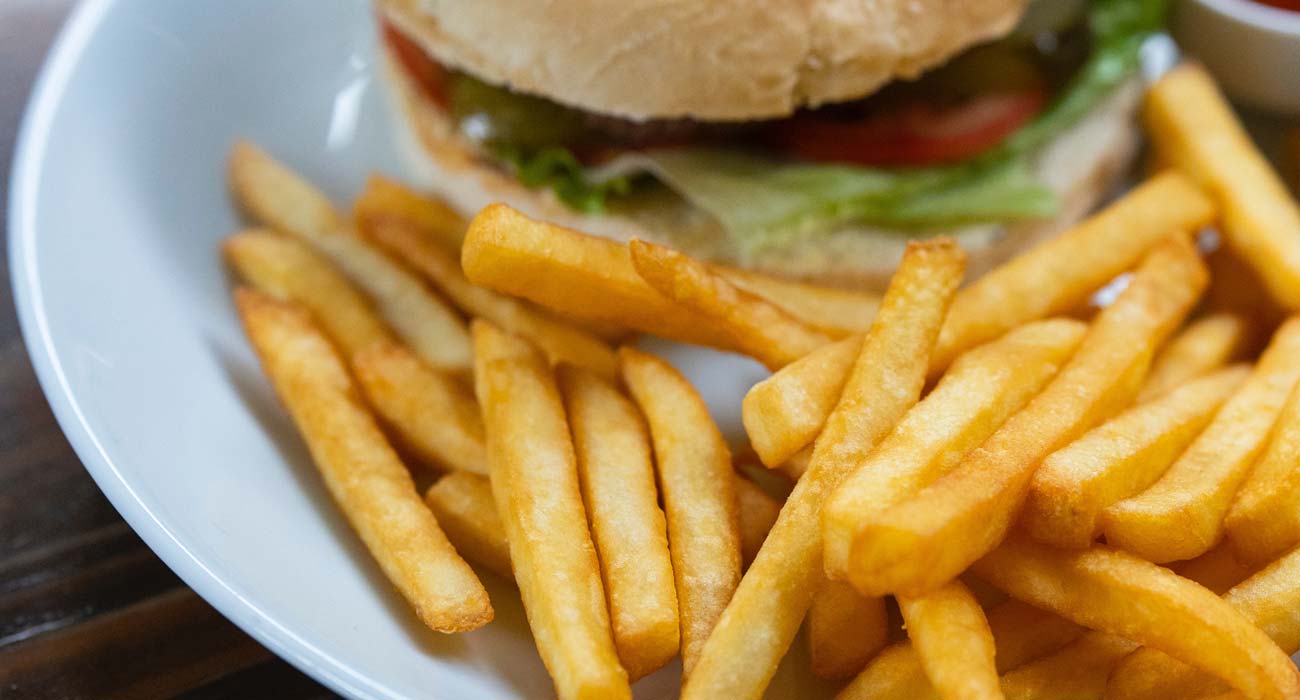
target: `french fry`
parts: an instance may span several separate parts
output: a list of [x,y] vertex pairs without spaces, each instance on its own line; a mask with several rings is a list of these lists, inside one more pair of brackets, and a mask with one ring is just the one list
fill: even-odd
[[566,362],[587,368],[608,379],[616,378],[618,363],[614,351],[602,340],[576,327],[552,317],[518,300],[472,284],[462,273],[455,253],[445,250],[411,226],[380,222],[369,229],[370,237],[408,264],[469,316],[484,318],[510,333],[523,337],[539,347],[554,364]]
[[[808,472],[801,477],[782,509],[777,522],[709,638],[682,692],[684,700],[759,698],[794,637],[824,577],[821,559],[820,505],[916,401],[924,384],[929,352],[964,269],[964,255],[951,240],[939,239],[910,244],[885,296],[839,402],[817,440]],[[735,659],[746,659],[744,666],[736,666]]]
[[726,444],[698,393],[680,373],[657,357],[626,347],[620,350],[623,379],[649,424],[667,522],[668,539],[675,578],[680,622],[680,642],[684,673],[691,674],[702,648],[741,578],[741,546],[734,472]]
[[442,477],[425,492],[424,499],[451,542],[462,556],[505,578],[513,580],[509,549],[504,527],[497,509],[488,477],[468,472],[452,472]]
[[1225,522],[1229,541],[1239,557],[1248,562],[1259,563],[1266,562],[1300,543],[1300,384],[1296,385],[1280,414],[1265,452],[1236,496]]
[[822,509],[823,558],[827,575],[837,579],[845,578],[851,546],[863,517],[909,498],[954,467],[1046,385],[1077,348],[1088,327],[1080,321],[1057,319],[1027,324],[994,341],[967,352],[955,362],[936,387],[910,411],[852,475],[828,499]]
[[371,174],[364,189],[354,203],[352,211],[354,226],[367,234],[378,226],[398,224],[414,228],[424,239],[437,244],[445,251],[452,253],[458,252],[469,222],[439,198],[425,195],[380,174]]
[[1212,313],[1190,323],[1169,341],[1154,360],[1146,382],[1136,398],[1137,403],[1146,402],[1190,380],[1208,373],[1242,357],[1253,341],[1254,329],[1251,323],[1240,315],[1228,313]]
[[363,295],[326,259],[302,242],[267,230],[249,230],[235,234],[224,241],[222,247],[225,258],[244,280],[261,291],[283,301],[296,302],[309,311],[343,353],[350,356],[375,343],[390,340],[392,336],[384,322],[379,318]]
[[1022,526],[1038,541],[1064,548],[1086,548],[1100,535],[1102,509],[1142,491],[1154,483],[1211,421],[1223,403],[1251,373],[1248,365],[1238,365],[1184,384],[1148,402],[1134,406],[1047,457],[1033,475],[1021,519]]
[[485,321],[473,323],[475,390],[483,413],[492,490],[507,536],[515,577],[541,658],[549,671],[560,700],[600,700],[632,697],[627,674],[620,664],[615,648],[597,559],[581,497],[575,455],[561,397],[549,364],[527,341],[506,334]]
[[484,626],[493,618],[493,610],[481,582],[448,541],[431,512],[422,503],[409,474],[360,399],[348,371],[325,336],[315,328],[308,315],[299,308],[246,289],[238,289],[234,297],[248,335],[272,384],[293,418],[331,495],[389,580],[408,601],[426,626],[440,632],[460,632]]
[[[1069,645],[1086,632],[1083,628],[1056,615],[1012,599],[988,609],[986,617],[995,645],[995,663],[999,673],[1005,673],[1053,654]],[[886,648],[837,696],[837,700],[926,700],[937,696],[922,667],[918,655],[910,642],[903,641]]]
[[605,323],[612,323],[674,340],[728,350],[735,348],[728,335],[656,291],[637,274],[626,245],[531,219],[501,203],[484,208],[472,219],[462,249],[462,267],[467,278],[475,284],[529,300],[564,316]]
[[1161,567],[1121,551],[1100,546],[1080,551],[1057,550],[1015,535],[973,565],[972,572],[1019,599],[1051,611],[1087,627],[1129,639],[1199,667],[1252,697],[1276,699],[1300,697],[1300,675],[1282,650],[1246,616],[1208,590]]
[[1257,330],[1256,335],[1264,335],[1279,324],[1287,315],[1272,297],[1257,273],[1233,251],[1223,245],[1207,255],[1207,263],[1211,272],[1211,284],[1206,294],[1204,306],[1208,313],[1229,313],[1238,315],[1249,320]]
[[1079,306],[1098,289],[1139,262],[1147,252],[1175,231],[1193,231],[1211,222],[1216,210],[1208,198],[1186,177],[1172,172],[1155,176],[1083,222],[998,267],[964,289],[955,300],[931,363],[935,371],[942,370],[964,350],[992,339],[1025,322],[1067,312]]
[[1285,323],[1276,333],[1248,379],[1229,398],[1206,429],[1148,490],[1103,509],[1102,524],[1108,543],[1159,563],[1194,558],[1214,547],[1224,535],[1224,519],[1241,484],[1264,449],[1271,430],[1289,393],[1300,378],[1300,317]]
[[638,409],[614,386],[589,371],[562,364],[557,373],[573,437],[582,492],[599,559],[613,627],[615,647],[632,681],[660,668],[677,655],[679,647],[678,607],[664,515],[659,506],[649,436]]
[[807,633],[813,673],[821,678],[836,679],[852,677],[863,669],[888,643],[889,621],[884,599],[863,596],[846,582],[827,580],[817,592],[809,609],[807,620]]
[[[1300,650],[1300,550],[1293,550],[1224,594],[1223,600],[1239,612],[1274,642],[1283,653],[1290,654]],[[1224,686],[1195,668],[1151,648],[1144,648],[1124,659],[1115,669],[1107,688],[1107,697],[1120,699],[1193,697]]]
[[430,369],[405,348],[390,341],[375,344],[353,356],[353,371],[370,404],[410,451],[430,466],[468,471],[486,475],[487,467],[482,418],[473,396],[455,379]]
[[983,610],[962,583],[953,581],[931,592],[918,596],[899,596],[898,600],[912,644],[931,684],[941,699],[948,700],[979,699],[1002,700],[995,660],[994,640]]
[[1000,687],[1006,700],[1057,700],[1067,698],[1071,700],[1102,700],[1108,676],[1118,661],[1137,648],[1137,644],[1121,637],[1099,632],[1090,632],[1056,653],[1011,671],[1001,678]]
[[1222,210],[1222,227],[1227,245],[1258,273],[1275,299],[1288,309],[1300,310],[1300,207],[1274,170],[1252,142],[1208,73],[1198,64],[1186,63],[1170,71],[1153,85],[1147,95],[1143,116],[1153,141],[1177,168],[1193,176],[1215,196]]
[[765,466],[774,469],[784,464],[803,448],[810,446],[820,432],[840,395],[861,349],[862,336],[854,336],[817,349],[756,384],[746,394],[742,403],[742,419],[752,446]]
[[811,444],[798,452],[787,460],[775,470],[786,476],[792,484],[798,481],[808,469],[810,464],[813,448]]
[[880,304],[880,297],[875,294],[791,281],[732,267],[713,266],[712,270],[740,289],[756,295],[780,307],[796,318],[837,338],[864,332],[868,329]]
[[1070,361],[1041,392],[950,472],[913,497],[868,517],[861,525],[849,558],[849,578],[863,593],[926,592],[950,580],[1002,541],[1023,501],[1034,470],[1044,458],[1126,405],[1139,387],[1156,346],[1182,322],[1206,284],[1206,271],[1188,237],[1175,235],[1149,253],[1125,291],[1111,305],[1101,311]]
[[470,367],[470,342],[465,324],[450,307],[405,268],[387,257],[346,226],[324,195],[295,173],[249,144],[242,142],[233,147],[230,162],[230,179],[237,196],[247,209],[262,222],[303,239],[330,258],[346,275],[370,297],[379,313],[397,333],[423,360],[440,369],[463,371]]
[[632,262],[639,276],[658,292],[711,323],[728,335],[739,351],[756,359],[773,371],[830,342],[832,337],[796,318],[779,306],[737,287],[702,263],[674,250],[640,240],[633,240],[628,244]]
[[782,504],[771,496],[746,476],[737,473],[735,486],[738,506],[738,518],[743,567],[747,567],[752,561],[761,547],[777,518]]
[[1229,543],[1225,542],[1197,558],[1171,564],[1170,568],[1180,576],[1196,582],[1217,594],[1221,595],[1253,574],[1258,569],[1239,560]]

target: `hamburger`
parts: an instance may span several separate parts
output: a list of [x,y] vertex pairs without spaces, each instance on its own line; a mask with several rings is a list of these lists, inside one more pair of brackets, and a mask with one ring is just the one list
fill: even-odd
[[1135,114],[1140,95],[1138,48],[1163,22],[1162,0],[963,0],[716,0],[704,1],[488,0],[454,4],[429,0],[376,0],[387,76],[404,145],[438,192],[466,214],[502,200],[530,215],[618,240],[640,238],[675,247],[699,258],[797,279],[861,288],[883,287],[909,239],[949,234],[970,253],[970,274],[978,274],[1074,221],[1094,206],[1126,169],[1138,142]]

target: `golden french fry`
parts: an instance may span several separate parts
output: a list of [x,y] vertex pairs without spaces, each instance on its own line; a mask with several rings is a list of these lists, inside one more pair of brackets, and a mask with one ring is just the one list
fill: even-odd
[[995,660],[994,639],[983,611],[963,584],[953,581],[931,592],[918,596],[898,596],[898,602],[913,646],[930,682],[941,699],[948,700],[979,699],[1002,700]]
[[1296,385],[1280,414],[1265,452],[1236,496],[1225,522],[1229,540],[1237,555],[1247,561],[1257,563],[1265,562],[1300,543],[1300,384]]
[[504,527],[497,509],[488,477],[468,472],[452,472],[442,477],[425,492],[424,499],[451,542],[462,556],[506,578],[513,580],[509,549]]
[[1300,317],[1289,321],[1278,330],[1249,377],[1225,403],[1208,427],[1151,487],[1137,495],[1118,502],[1102,510],[1103,530],[1109,543],[1155,562],[1165,562],[1194,558],[1214,547],[1224,535],[1224,519],[1241,484],[1266,446],[1267,439],[1287,397],[1300,378]]
[[713,272],[708,265],[666,247],[635,239],[628,244],[632,262],[638,274],[656,291],[709,322],[728,335],[737,349],[775,370],[830,342],[832,337],[798,319],[777,305],[733,285],[722,275]]
[[324,195],[298,175],[253,146],[241,142],[231,151],[230,178],[237,196],[259,220],[307,241],[333,261],[348,277],[370,297],[379,313],[406,343],[423,359],[435,367],[451,370],[467,370],[470,366],[470,342],[465,324],[450,307],[405,268],[387,257],[345,225]]
[[1118,661],[1137,648],[1137,644],[1121,637],[1099,632],[1090,632],[1056,653],[1011,671],[1001,678],[1001,689],[1006,700],[1058,700],[1066,698],[1073,700],[1102,700],[1108,676]]
[[296,302],[309,311],[343,353],[350,356],[375,343],[392,339],[386,324],[379,318],[363,295],[326,259],[302,242],[267,230],[247,230],[228,237],[221,247],[227,260],[243,279],[261,291],[283,301]]
[[935,240],[910,244],[887,292],[842,395],[815,445],[809,469],[799,480],[783,507],[777,522],[709,638],[683,690],[684,700],[759,698],[794,637],[824,577],[821,557],[820,504],[916,401],[924,383],[929,353],[964,268],[964,255],[950,239]]
[[968,452],[976,447],[1045,386],[1077,348],[1088,327],[1080,321],[1057,319],[1028,324],[1008,333],[1000,339],[971,350],[956,361],[935,388],[909,412],[851,476],[828,499],[822,509],[823,558],[827,575],[837,579],[845,577],[851,548],[862,518],[907,499],[955,467]]
[[472,394],[456,379],[431,370],[405,348],[393,342],[379,342],[353,356],[353,371],[367,398],[378,414],[408,449],[426,463],[437,468],[447,468],[487,474],[486,452],[481,414]]
[[362,402],[347,370],[327,338],[315,328],[308,315],[298,308],[252,290],[238,289],[235,298],[246,331],[273,385],[295,422],[332,497],[391,582],[408,601],[425,624],[438,632],[459,632],[484,626],[494,615],[486,592],[476,575],[450,544],[431,512],[422,503],[409,474]]
[[846,582],[826,580],[817,592],[808,611],[807,628],[812,668],[815,675],[828,679],[847,678],[858,674],[888,643],[889,621],[884,598],[863,596]]
[[875,294],[791,281],[736,268],[713,266],[713,271],[723,276],[734,286],[758,296],[780,307],[794,317],[835,337],[843,337],[867,331],[879,306],[880,297]]
[[1197,558],[1171,564],[1170,568],[1180,576],[1196,582],[1217,594],[1221,595],[1247,578],[1257,569],[1239,560],[1229,543],[1225,542]]
[[410,226],[380,222],[368,230],[372,238],[407,263],[469,316],[484,318],[510,333],[523,337],[539,347],[554,364],[566,362],[590,369],[611,380],[617,375],[617,358],[612,348],[600,339],[577,327],[554,318],[518,300],[472,284],[462,273],[455,253],[446,250]]
[[573,437],[582,492],[598,554],[610,610],[616,650],[630,678],[635,680],[661,667],[678,654],[679,645],[678,606],[664,515],[659,506],[649,436],[638,409],[612,385],[589,371],[563,364],[557,373]]
[[735,486],[738,506],[738,518],[743,566],[747,567],[761,547],[777,518],[782,504],[771,496],[746,476],[737,473]]
[[[1056,615],[1012,599],[1001,603],[987,610],[987,622],[992,633],[996,650],[995,661],[998,672],[1004,673],[1051,655],[1069,645],[1086,632],[1083,628]],[[837,700],[924,700],[937,697],[921,665],[919,657],[910,642],[903,641],[886,648],[837,696]]]
[[1075,355],[1044,389],[953,470],[911,498],[872,515],[861,525],[851,553],[848,574],[855,586],[867,593],[926,592],[950,580],[1002,541],[1024,499],[1034,470],[1044,458],[1126,405],[1140,385],[1155,348],[1184,319],[1206,284],[1205,268],[1187,236],[1181,235],[1168,239],[1149,253],[1125,291],[1096,317]]
[[[1225,593],[1222,600],[1238,611],[1267,636],[1287,655],[1300,650],[1300,550],[1293,550]],[[1107,697],[1120,699],[1192,697],[1225,686],[1195,668],[1151,648],[1144,648],[1125,659],[1116,668],[1107,687]],[[1212,648],[1205,653],[1215,653]]]
[[1144,112],[1148,133],[1164,155],[1178,168],[1192,175],[1214,195],[1222,210],[1222,227],[1226,243],[1260,275],[1275,299],[1291,310],[1300,309],[1300,207],[1245,131],[1208,73],[1199,65],[1188,62],[1168,72],[1148,90]]
[[1219,312],[1207,315],[1190,323],[1169,341],[1154,360],[1146,382],[1136,398],[1137,403],[1146,402],[1190,380],[1208,373],[1242,357],[1253,341],[1254,327],[1246,318],[1237,314]]
[[1233,251],[1223,245],[1207,255],[1207,263],[1211,272],[1211,284],[1205,296],[1205,309],[1211,313],[1232,313],[1248,319],[1258,330],[1257,335],[1275,327],[1287,315],[1272,297],[1257,273]]
[[798,481],[808,469],[810,464],[813,449],[813,445],[810,444],[791,457],[775,470],[786,476],[792,484]]
[[676,585],[680,624],[680,641],[684,672],[690,675],[705,642],[740,580],[741,562],[739,519],[734,476],[728,448],[702,399],[686,379],[670,365],[657,357],[626,347],[619,350],[624,381],[649,424],[667,522],[668,539]]
[[1188,382],[1148,402],[1136,405],[1047,457],[1033,475],[1021,519],[1022,526],[1038,541],[1066,548],[1086,548],[1100,535],[1102,509],[1142,491],[1154,483],[1211,421],[1223,403],[1251,373],[1248,365],[1239,365]]
[[1139,262],[1146,253],[1173,232],[1197,230],[1211,221],[1216,211],[1208,198],[1187,178],[1171,171],[1154,177],[1073,228],[1033,248],[983,276],[961,292],[953,304],[931,363],[936,371],[944,368],[964,350],[992,339],[1024,322],[1067,312],[1083,303],[1092,293]]
[[1300,697],[1300,675],[1282,650],[1246,616],[1207,589],[1158,566],[1121,551],[1101,546],[1079,551],[1057,550],[1015,535],[972,566],[972,572],[1019,599],[1051,611],[1087,627],[1129,639],[1199,667],[1252,697],[1278,699]]
[[427,240],[434,242],[448,252],[458,252],[468,224],[467,220],[443,201],[435,197],[422,194],[380,174],[371,174],[362,192],[353,204],[353,222],[357,229],[367,233],[381,225],[399,224],[412,227]]
[[820,432],[840,395],[861,349],[862,336],[854,336],[817,349],[756,384],[746,394],[742,403],[742,419],[753,448],[765,466],[774,469],[784,464],[801,450],[809,446]]
[[626,245],[531,219],[501,203],[484,208],[471,222],[462,249],[462,267],[470,282],[513,296],[522,297],[565,316],[604,323],[612,323],[675,340],[729,350],[735,348],[728,335],[713,327],[709,322],[658,293],[637,274]]
[[492,490],[507,535],[514,572],[536,644],[561,700],[600,700],[632,697],[627,674],[620,664],[613,640],[596,552],[590,536],[579,485],[576,459],[562,400],[549,364],[527,341],[508,335],[485,321],[473,323],[475,390],[483,413]]

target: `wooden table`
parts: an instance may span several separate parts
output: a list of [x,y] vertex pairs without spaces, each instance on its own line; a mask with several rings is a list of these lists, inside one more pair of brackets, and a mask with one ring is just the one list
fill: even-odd
[[[199,700],[276,698],[286,700],[331,698],[335,696],[273,655],[227,621],[189,589],[141,542],[97,489],[62,434],[40,390],[21,338],[12,299],[7,260],[0,254],[0,463],[0,699],[19,700],[39,698],[113,700],[176,698]],[[45,52],[72,4],[69,0],[0,0],[0,230],[4,229],[11,154],[22,109]]]

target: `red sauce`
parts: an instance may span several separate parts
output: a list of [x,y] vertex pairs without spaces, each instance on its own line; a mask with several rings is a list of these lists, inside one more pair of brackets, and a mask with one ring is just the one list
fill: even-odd
[[1254,0],[1255,2],[1281,9],[1296,12],[1300,12],[1300,0]]

